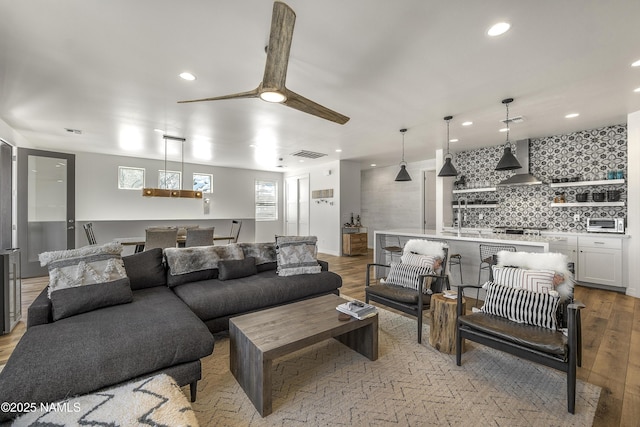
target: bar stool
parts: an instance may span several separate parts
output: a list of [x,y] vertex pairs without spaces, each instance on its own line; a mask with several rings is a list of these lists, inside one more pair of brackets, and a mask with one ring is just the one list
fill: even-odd
[[[463,284],[462,272],[461,261],[461,254],[457,253],[456,253],[449,255],[449,272],[450,270],[452,265],[458,265],[460,274],[460,284]],[[427,239],[425,240],[431,241],[435,241],[442,242],[447,244],[447,247],[450,247],[449,244],[448,240],[440,239]]]
[[384,263],[386,263],[386,259],[388,254],[390,257],[390,262],[393,262],[394,256],[401,257],[403,252],[403,248],[400,242],[399,236],[388,235],[384,234],[379,234],[379,241],[381,249],[384,251],[385,255]]
[[461,261],[461,254],[457,253],[449,255],[449,268],[453,267],[451,266],[458,265],[459,269],[460,277],[460,283],[463,284],[462,272]]
[[[478,279],[478,285],[482,284],[481,283],[481,276],[483,270],[489,270],[489,280],[492,280],[493,278],[491,267],[496,264],[496,257],[497,253],[501,251],[505,251],[516,252],[516,247],[507,245],[499,245],[479,244],[480,258],[480,263]],[[478,288],[476,299],[476,306],[478,300],[479,294],[479,290]]]

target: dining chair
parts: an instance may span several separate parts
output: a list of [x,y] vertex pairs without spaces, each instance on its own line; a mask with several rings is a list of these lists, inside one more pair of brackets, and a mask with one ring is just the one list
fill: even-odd
[[186,236],[185,247],[204,246],[209,246],[213,245],[214,227],[209,228],[188,228],[186,231]]
[[97,244],[93,229],[93,224],[90,222],[83,225],[89,245],[93,245]]
[[240,231],[242,225],[242,221],[240,220],[232,220],[231,229],[229,236],[233,237],[227,242],[230,243],[237,243]]
[[173,228],[171,229],[149,229],[145,230],[146,234],[145,241],[145,246],[144,250],[147,251],[154,248],[160,248],[162,249],[170,247],[176,247],[177,239],[177,229]]

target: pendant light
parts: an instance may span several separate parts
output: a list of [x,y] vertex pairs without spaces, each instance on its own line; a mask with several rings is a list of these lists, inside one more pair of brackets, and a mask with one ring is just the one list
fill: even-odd
[[181,143],[181,177],[184,177],[184,144],[187,139],[168,135],[163,135],[164,143],[164,170],[165,178],[163,188],[143,188],[142,196],[147,197],[160,197],[183,198],[202,199],[203,195],[202,191],[177,189],[168,189],[166,184],[167,164],[167,144],[168,140],[177,141]]
[[513,98],[507,98],[501,101],[506,107],[506,135],[506,141],[504,147],[504,151],[502,156],[495,169],[497,171],[505,171],[517,169],[523,168],[511,151],[511,146],[509,140],[509,104],[513,102]]
[[438,174],[439,177],[453,177],[458,175],[457,171],[452,163],[453,156],[450,154],[449,147],[450,138],[449,133],[449,123],[453,116],[447,116],[443,118],[447,124],[447,153],[444,158],[445,162],[443,166]]
[[403,182],[406,181],[410,181],[412,180],[406,169],[406,164],[407,164],[404,159],[404,135],[407,130],[408,129],[399,129],[402,134],[402,160],[400,163],[400,170],[397,175],[395,179],[395,181]]

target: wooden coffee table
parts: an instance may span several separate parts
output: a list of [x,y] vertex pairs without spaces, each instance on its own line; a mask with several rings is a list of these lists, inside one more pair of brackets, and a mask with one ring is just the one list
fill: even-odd
[[231,318],[229,322],[230,344],[230,370],[263,418],[272,412],[272,361],[277,358],[330,338],[334,338],[373,361],[378,358],[378,315],[362,320],[352,319],[345,321],[338,320],[337,306],[347,301],[332,294]]

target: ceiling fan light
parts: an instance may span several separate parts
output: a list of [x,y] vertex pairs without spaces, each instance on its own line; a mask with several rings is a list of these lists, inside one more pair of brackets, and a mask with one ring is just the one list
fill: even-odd
[[397,175],[395,179],[395,181],[402,182],[408,181],[412,181],[412,180],[406,169],[406,165],[405,164],[401,164],[400,166],[401,168]]
[[505,147],[504,150],[503,155],[495,169],[497,171],[502,171],[513,170],[522,168],[522,167],[516,158],[511,151],[511,147]]
[[286,96],[282,93],[277,91],[263,91],[265,92],[261,92],[259,96],[263,100],[267,102],[274,103],[281,103],[287,100]]
[[458,175],[457,171],[452,163],[452,158],[450,157],[445,157],[445,162],[438,174],[439,177],[453,177]]

